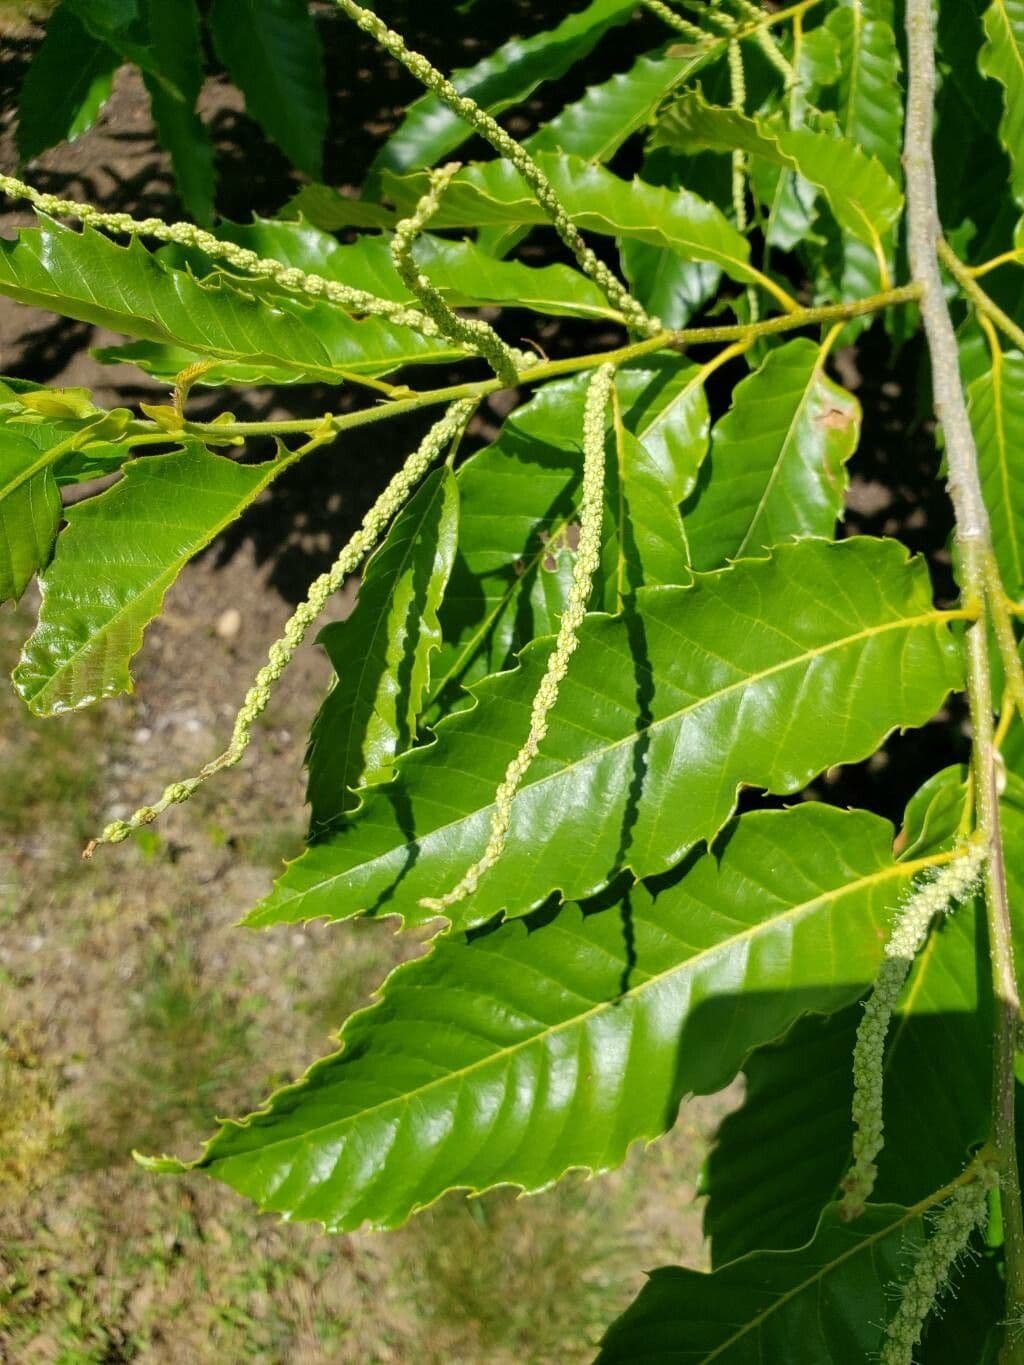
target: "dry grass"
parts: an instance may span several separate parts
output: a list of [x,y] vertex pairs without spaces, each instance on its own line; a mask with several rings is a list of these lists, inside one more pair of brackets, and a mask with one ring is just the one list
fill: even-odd
[[[232,927],[239,914],[267,888],[277,856],[300,839],[303,734],[326,676],[321,659],[305,651],[248,764],[134,845],[105,851],[87,868],[77,859],[82,840],[117,807],[137,801],[214,750],[230,711],[285,610],[245,552],[220,571],[207,562],[192,566],[170,598],[167,620],[149,632],[135,696],[57,723],[30,723],[8,692],[0,698],[0,837],[9,854],[0,871],[0,1038],[0,1357],[23,1362],[290,1362],[400,1362],[411,1365],[585,1361],[602,1326],[637,1292],[644,1269],[667,1260],[700,1263],[702,1247],[693,1187],[721,1101],[693,1106],[672,1136],[602,1180],[571,1179],[541,1196],[522,1200],[500,1191],[475,1201],[451,1196],[395,1234],[331,1238],[260,1215],[229,1191],[202,1178],[152,1177],[131,1161],[131,1148],[194,1152],[218,1113],[244,1111],[330,1046],[329,1036],[399,960],[420,950],[416,939],[371,922],[254,934]],[[209,629],[224,601],[241,604],[246,626],[229,647]],[[0,660],[9,665],[27,624],[23,614],[0,613]]]

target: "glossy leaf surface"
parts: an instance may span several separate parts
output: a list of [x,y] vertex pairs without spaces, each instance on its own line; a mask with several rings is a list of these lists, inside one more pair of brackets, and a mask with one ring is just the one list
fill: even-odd
[[[544,81],[558,79],[577,61],[584,57],[612,26],[626,22],[634,8],[630,0],[592,0],[581,12],[571,13],[555,28],[508,41],[473,67],[453,73],[451,80],[458,90],[493,115],[526,99]],[[472,136],[472,128],[434,95],[426,95],[410,106],[402,122],[380,150],[371,169],[371,179],[385,170],[399,173],[432,165],[446,158]]]
[[598,1170],[620,1164],[631,1142],[656,1137],[671,1125],[683,1094],[710,1092],[730,1080],[749,1049],[809,1008],[833,1006],[853,997],[875,970],[884,910],[907,876],[891,858],[891,826],[871,815],[807,804],[790,811],[751,813],[731,826],[721,853],[694,858],[656,897],[637,885],[616,905],[585,912],[574,906],[472,935],[444,935],[426,958],[401,968],[389,979],[380,1003],[353,1017],[342,1033],[343,1051],[316,1064],[302,1081],[273,1095],[266,1109],[221,1129],[197,1164],[270,1209],[340,1230],[362,1223],[392,1227],[451,1187],[479,1190],[501,1183],[539,1189],[575,1166]]
[[654,1271],[638,1298],[608,1331],[597,1359],[598,1365],[662,1365],[719,1360],[725,1365],[750,1365],[762,1361],[786,1361],[788,1365],[858,1365],[879,1355],[885,1323],[892,1311],[894,1289],[908,1273],[926,1234],[923,1216],[931,1206],[931,1200],[922,1207],[870,1206],[861,1218],[850,1224],[841,1223],[834,1205],[825,1214],[812,1242],[791,1252],[761,1252],[723,1267],[712,1275],[672,1267]]
[[346,621],[329,624],[318,636],[335,669],[335,681],[313,724],[307,761],[309,772],[307,794],[314,831],[331,824],[358,801],[351,789],[387,780],[395,754],[409,748],[416,735],[421,706],[430,678],[431,656],[441,642],[441,632],[437,614],[451,570],[458,534],[458,492],[453,474],[439,470],[430,476],[396,521],[383,544],[366,565],[355,610]]
[[245,96],[247,109],[295,165],[317,179],[322,173],[323,141],[328,123],[322,52],[315,23],[306,0],[213,0],[209,21],[216,52]]
[[757,371],[737,385],[729,413],[713,428],[710,456],[693,506],[686,514],[686,527],[693,567],[700,570],[718,567],[725,562],[762,553],[765,548],[803,535],[830,537],[843,507],[847,483],[846,466],[859,438],[860,408],[856,399],[825,374],[826,352],[807,339],[797,339],[771,351]]
[[163,346],[186,348],[189,356],[211,356],[248,364],[248,378],[267,372],[278,381],[336,380],[345,372],[381,374],[412,362],[451,360],[464,353],[445,339],[432,340],[373,318],[356,321],[330,305],[279,300],[274,307],[240,290],[201,284],[184,271],[169,270],[134,238],[124,247],[89,229],[79,233],[49,222],[43,229],[21,229],[14,240],[0,242],[0,292],[17,301],[52,310]]
[[[959,652],[942,613],[935,612],[923,563],[910,564],[900,546],[861,538],[836,544],[807,540],[697,580],[690,589],[642,589],[635,612],[624,618],[590,617],[539,752],[513,807],[508,843],[499,865],[455,912],[460,926],[482,923],[501,910],[517,915],[541,905],[554,890],[576,899],[596,893],[624,868],[644,877],[668,869],[698,841],[713,838],[731,813],[742,783],[781,793],[797,791],[823,768],[867,756],[893,727],[923,724],[960,679]],[[291,863],[270,897],[248,916],[249,924],[398,913],[411,923],[427,917],[418,900],[447,890],[485,846],[495,786],[526,735],[530,705],[549,655],[546,641],[525,649],[520,668],[477,685],[474,706],[437,726],[437,743],[400,761],[395,784],[369,794],[350,826]]]
[[183,565],[241,513],[278,473],[283,461],[244,467],[191,441],[180,453],[134,461],[124,468],[124,479],[107,492],[67,509],[68,528],[60,537],[58,553],[40,583],[43,598],[38,625],[26,645],[13,677],[19,694],[37,715],[55,715],[131,689],[130,661],[140,647],[144,629],[159,612],[165,595]]
[[969,386],[969,411],[977,445],[983,492],[992,527],[993,543],[1004,585],[1011,594],[1018,595],[1024,590],[1024,359],[1020,356],[999,354],[990,368]]
[[733,110],[709,106],[698,93],[683,95],[659,122],[652,142],[684,153],[701,147],[724,150],[738,149],[795,171],[822,191],[840,225],[859,240],[872,243],[896,224],[902,207],[902,192],[880,163],[867,155],[855,141],[807,128],[784,129],[740,114]]
[[999,130],[1000,139],[1010,158],[1012,191],[1018,203],[1024,203],[1024,0],[991,0],[983,19],[986,41],[979,55],[979,64],[984,74],[998,81],[1003,86],[1003,115]]

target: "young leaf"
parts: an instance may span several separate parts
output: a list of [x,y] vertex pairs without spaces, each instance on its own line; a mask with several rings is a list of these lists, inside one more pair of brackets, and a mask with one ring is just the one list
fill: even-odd
[[1024,204],[1024,0],[992,0],[985,12],[983,21],[986,41],[979,54],[979,66],[984,74],[998,81],[1003,87],[1003,115],[999,128],[1000,139],[1010,159],[1011,169],[1011,190],[1018,204]]
[[16,140],[19,159],[25,163],[61,141],[71,141],[92,126],[110,92],[114,74],[121,62],[120,55],[105,43],[89,33],[67,3],[61,3],[48,19],[43,41],[27,69],[19,94]]
[[682,1361],[719,1361],[723,1365],[784,1361],[789,1365],[860,1365],[879,1357],[885,1325],[893,1310],[893,1291],[909,1274],[926,1234],[924,1217],[948,1191],[939,1191],[910,1209],[891,1205],[870,1206],[855,1223],[840,1222],[836,1205],[827,1209],[810,1244],[790,1252],[761,1252],[729,1264],[710,1275],[671,1266],[654,1271],[638,1297],[605,1334],[596,1365],[677,1365]]
[[0,426],[0,603],[19,599],[33,576],[49,557],[61,518],[61,499],[52,469],[41,462],[39,448],[24,436],[14,432],[9,424]]
[[129,663],[140,647],[145,626],[159,613],[165,593],[186,563],[239,515],[286,465],[283,460],[245,467],[189,441],[179,453],[133,461],[124,467],[124,478],[109,491],[67,509],[67,524],[51,567],[41,576],[42,603],[38,623],[13,674],[16,689],[34,713],[50,716],[132,689]]
[[1024,589],[1024,356],[998,353],[992,356],[992,367],[969,385],[969,410],[977,444],[983,492],[991,523],[993,543],[1004,585],[1009,593],[1017,597]]
[[839,225],[859,239],[873,246],[896,225],[902,208],[902,193],[880,162],[865,154],[855,141],[808,128],[785,129],[731,110],[708,105],[699,93],[686,93],[679,99],[657,124],[652,143],[685,153],[704,148],[742,151],[794,171],[822,191]]
[[439,362],[458,358],[462,353],[447,339],[431,339],[371,317],[356,321],[331,305],[278,299],[273,307],[225,284],[207,285],[162,264],[134,238],[124,247],[90,229],[79,232],[49,222],[41,229],[21,229],[14,240],[0,240],[0,294],[157,344],[158,358],[169,345],[174,374],[198,356],[220,357],[237,365],[251,379],[268,372],[276,382],[337,381],[345,373],[382,374],[413,362]]
[[355,609],[347,621],[330,624],[318,636],[335,669],[336,679],[314,722],[310,735],[307,798],[311,807],[311,827],[314,832],[326,827],[359,802],[350,789],[386,781],[395,755],[410,747],[415,738],[422,701],[430,676],[430,658],[442,639],[437,615],[454,559],[458,528],[458,492],[453,474],[439,469],[425,481],[365,568]]
[[847,480],[845,465],[858,445],[861,407],[855,398],[825,375],[826,349],[802,337],[771,351],[759,369],[736,386],[730,411],[713,429],[710,453],[692,509],[686,512],[686,530],[693,567],[699,570],[719,567],[728,560],[748,557],[791,538],[810,535],[831,537],[843,507]]
[[270,1209],[292,1218],[320,1220],[331,1230],[395,1226],[451,1188],[481,1190],[503,1183],[538,1190],[577,1166],[600,1171],[621,1163],[632,1141],[655,1138],[671,1126],[683,1095],[710,1092],[729,1082],[749,1050],[805,1011],[851,999],[875,971],[885,910],[907,882],[907,872],[891,859],[891,826],[873,815],[806,803],[792,810],[752,813],[731,824],[721,852],[693,858],[656,897],[639,885],[599,912],[574,906],[472,935],[443,935],[427,957],[401,968],[389,979],[379,1003],[353,1016],[340,1035],[344,1050],[317,1063],[301,1081],[273,1095],[264,1110],[221,1129],[195,1165]]
[[[509,41],[474,66],[454,73],[451,78],[457,89],[495,116],[514,104],[521,103],[544,81],[557,80],[592,49],[609,29],[628,20],[635,6],[628,0],[592,0],[581,12],[571,13],[553,29]],[[401,173],[432,165],[444,159],[472,136],[471,126],[430,93],[413,102],[400,125],[380,149],[370,169],[369,183],[372,187],[383,170]]]
[[[698,841],[713,839],[731,813],[741,785],[795,793],[823,768],[868,756],[892,728],[923,724],[960,679],[960,657],[943,612],[935,611],[923,562],[910,563],[897,543],[856,538],[837,544],[808,540],[779,548],[771,559],[744,561],[732,569],[700,576],[692,588],[643,589],[627,618],[589,617],[539,753],[515,801],[506,848],[498,867],[455,913],[460,927],[483,922],[501,910],[518,915],[540,905],[555,890],[576,899],[596,893],[624,868],[644,877],[668,869]],[[528,731],[530,706],[547,661],[550,646],[543,640],[524,650],[520,668],[477,685],[474,705],[437,726],[437,744],[405,755],[393,785],[369,793],[350,825],[290,864],[274,892],[247,917],[251,925],[395,912],[415,924],[428,917],[418,900],[454,883],[486,843],[495,788]]]
[[306,0],[213,0],[209,20],[215,51],[246,99],[246,109],[297,167],[315,179],[322,178],[323,144],[328,122],[322,51],[315,23]]
[[[150,40],[160,59],[162,79],[146,71],[144,75],[159,140],[170,155],[180,197],[188,213],[203,226],[209,225],[213,211],[214,187],[214,152],[206,129],[196,112],[195,106],[203,81],[203,62],[198,14],[195,0],[147,0],[146,9]],[[167,76],[176,88],[174,94],[167,89]]]

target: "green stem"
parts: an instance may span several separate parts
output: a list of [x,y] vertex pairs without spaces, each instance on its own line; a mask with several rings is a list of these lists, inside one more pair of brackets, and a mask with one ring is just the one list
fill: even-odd
[[956,280],[964,293],[979,312],[990,319],[1010,339],[1020,348],[1024,350],[1024,329],[1012,320],[977,283],[973,272],[959,259],[945,240],[940,237],[937,243],[937,251],[939,258]]
[[[865,298],[778,315],[755,324],[741,324],[670,331],[613,350],[539,363],[519,375],[518,386],[526,386],[592,369],[608,361],[618,366],[662,350],[718,343],[751,343],[760,337],[854,318],[915,301],[922,295],[919,284],[909,284]],[[340,416],[267,422],[185,422],[183,432],[202,438],[209,435],[227,438],[244,437],[304,435],[327,424],[337,433],[382,421],[427,407],[468,398],[480,399],[509,387],[496,378],[419,392]],[[129,434],[160,440],[174,439],[165,432],[160,436],[154,423],[136,421],[129,428]]]
[[[931,359],[935,409],[944,433],[957,540],[961,555],[964,601],[969,605],[991,604],[988,576],[992,553],[991,532],[980,485],[977,451],[960,376],[956,338],[944,294],[939,258],[947,262],[938,212],[933,146],[936,73],[932,0],[907,0],[908,86],[904,156],[908,215],[908,244],[912,276],[922,289],[920,304]],[[998,797],[998,770],[993,731],[993,709],[987,635],[988,612],[967,630],[968,694],[973,735],[972,764],[977,800],[979,830],[991,849],[986,876],[986,904],[996,1012],[993,1083],[993,1141],[1000,1173],[1006,1267],[1006,1320],[1019,1321],[1024,1310],[1024,1232],[1015,1133],[1015,1042],[1020,1006],[1014,969]],[[1001,1358],[1005,1365],[1024,1362],[1024,1344],[1006,1337]]]

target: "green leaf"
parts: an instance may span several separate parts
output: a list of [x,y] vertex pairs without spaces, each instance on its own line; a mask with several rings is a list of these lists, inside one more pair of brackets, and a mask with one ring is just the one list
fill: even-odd
[[893,94],[900,91],[901,61],[894,31],[890,24],[867,16],[860,4],[836,8],[826,18],[826,28],[837,40],[841,65],[838,98],[839,123],[844,136],[859,145],[866,154],[877,159],[897,186],[902,180],[901,156],[903,131],[903,102]]
[[978,448],[979,465],[984,497],[992,527],[993,544],[1004,585],[1009,593],[1016,597],[1024,591],[1024,356],[999,353],[991,357],[991,368],[970,384],[968,392],[970,417]]
[[170,155],[180,197],[188,213],[199,223],[208,226],[212,218],[214,193],[214,151],[205,127],[197,115],[195,106],[203,81],[202,50],[196,0],[147,0],[146,11],[151,43],[159,55],[161,71],[173,81],[177,93],[169,92],[165,84],[146,71],[144,75],[159,140]]
[[34,443],[13,431],[9,423],[0,426],[0,603],[19,599],[33,576],[48,560],[61,518],[61,500],[53,472]]
[[680,515],[655,462],[641,441],[618,421],[607,441],[606,471],[606,507],[601,572],[605,587],[604,600],[591,604],[614,613],[628,605],[632,605],[639,588],[678,583],[687,576],[688,553]]
[[[459,551],[441,614],[444,642],[433,667],[432,702],[456,704],[461,697],[461,687],[513,665],[516,653],[535,636],[556,632],[571,582],[571,554],[562,548],[575,517],[582,463],[578,443],[582,427],[586,377],[577,377],[545,386],[507,419],[497,441],[465,462],[458,472],[461,505]],[[677,505],[693,487],[708,445],[709,421],[701,370],[676,356],[663,355],[620,369],[616,382],[626,428],[642,442],[662,489],[651,496]],[[609,509],[609,544],[619,545],[617,500]],[[600,590],[604,602],[615,607],[615,590],[606,579]],[[500,489],[500,515],[495,514],[495,489]],[[665,515],[677,517],[674,505]]]
[[48,20],[43,41],[27,70],[18,98],[17,148],[20,161],[27,162],[61,141],[72,140],[91,127],[110,92],[114,74],[121,62],[119,54],[87,31],[65,2],[58,7]]
[[879,1357],[885,1325],[893,1310],[894,1291],[909,1275],[926,1235],[923,1216],[938,1203],[941,1191],[909,1209],[891,1205],[870,1206],[855,1223],[841,1223],[835,1205],[826,1211],[811,1243],[793,1252],[761,1252],[725,1266],[711,1275],[675,1267],[654,1270],[638,1297],[605,1335],[596,1365],[675,1365],[715,1360],[723,1365],[784,1361],[789,1365],[860,1365]]
[[999,127],[1000,140],[1009,156],[1011,165],[1011,190],[1017,203],[1024,205],[1024,0],[993,0],[985,12],[983,21],[986,40],[979,54],[979,67],[983,73],[1003,85],[1003,115]]
[[[610,28],[628,21],[635,6],[628,0],[592,0],[581,12],[571,13],[553,29],[510,40],[472,67],[455,72],[450,78],[458,91],[495,116],[528,98],[542,82],[561,78],[574,64],[589,53]],[[369,172],[372,186],[384,170],[400,173],[430,166],[447,157],[473,135],[473,128],[431,93],[413,102],[398,129],[390,136],[376,156]]]
[[[852,1056],[862,1008],[858,1005],[825,1019],[816,1016],[797,1023],[784,1040],[755,1053],[745,1068],[747,1086],[743,1107],[725,1119],[708,1164],[705,1232],[711,1237],[713,1264],[717,1266],[758,1249],[796,1247],[811,1237],[823,1206],[839,1195],[839,1183],[852,1161]],[[990,1121],[991,1028],[988,974],[978,968],[978,943],[984,922],[972,903],[938,924],[919,958],[893,1024],[886,1053],[884,1103],[886,1131],[875,1196],[879,1202],[912,1203],[960,1174],[974,1146],[986,1140]],[[950,1075],[957,1077],[955,1092],[950,1089]]]
[[[643,877],[667,870],[700,840],[712,840],[731,814],[741,785],[795,793],[824,768],[869,756],[892,728],[924,724],[961,677],[960,654],[943,614],[934,609],[924,563],[911,563],[896,542],[855,538],[837,544],[808,540],[779,548],[771,559],[744,561],[731,569],[698,577],[693,587],[643,589],[627,618],[589,617],[537,757],[514,803],[506,849],[498,865],[454,914],[460,927],[483,922],[500,911],[519,915],[541,904],[555,890],[575,900],[596,893],[625,868]],[[437,725],[437,743],[400,759],[396,783],[368,794],[350,825],[290,864],[273,893],[247,917],[250,925],[395,913],[416,924],[427,917],[418,900],[447,891],[486,844],[495,787],[528,732],[530,707],[551,651],[548,640],[527,647],[518,670],[483,681],[474,690],[475,705]]]
[[213,0],[208,20],[216,53],[245,97],[247,110],[297,167],[315,179],[322,178],[323,144],[328,124],[322,48],[308,0]]
[[749,557],[785,540],[806,535],[831,537],[843,507],[847,480],[845,465],[856,448],[860,427],[860,406],[855,398],[825,375],[826,348],[801,337],[770,352],[758,370],[736,386],[730,411],[713,428],[710,454],[692,510],[686,512],[686,529],[693,566],[700,570],[719,567],[728,560]]
[[[416,241],[415,259],[452,307],[491,305],[526,308],[542,313],[619,320],[620,315],[612,308],[596,285],[579,271],[561,264],[539,267],[498,260],[469,241],[458,242],[423,233]],[[251,225],[220,223],[216,235],[273,259],[397,302],[415,301],[394,268],[387,237],[363,236],[346,246],[310,223],[258,219]],[[282,290],[267,279],[256,282],[197,251],[163,247],[157,256],[174,267],[186,266],[201,277],[223,273],[273,297],[295,298],[294,292]]]
[[851,999],[875,971],[885,910],[907,874],[891,857],[891,825],[875,816],[807,803],[792,810],[752,813],[731,824],[721,852],[692,858],[656,896],[639,884],[601,911],[572,906],[466,936],[447,934],[436,940],[429,955],[393,973],[378,1004],[351,1017],[341,1034],[343,1051],[319,1061],[299,1083],[277,1092],[262,1111],[222,1128],[195,1164],[267,1208],[292,1218],[320,1220],[331,1231],[394,1226],[453,1187],[479,1191],[501,1183],[539,1190],[575,1167],[601,1171],[620,1164],[633,1141],[655,1138],[671,1126],[683,1095],[715,1091],[733,1076],[750,1049],[808,1009]]
[[437,615],[454,559],[458,528],[458,494],[454,475],[441,469],[430,476],[393,525],[387,537],[365,568],[355,609],[347,620],[326,626],[319,637],[335,669],[336,679],[314,722],[310,736],[307,798],[311,807],[311,828],[316,831],[332,823],[359,801],[351,789],[388,780],[395,754],[409,748],[415,738],[424,692],[429,682],[431,655],[440,643],[441,633]]
[[0,240],[0,294],[157,344],[156,357],[170,357],[172,375],[199,356],[221,357],[229,363],[221,373],[271,377],[274,382],[335,382],[346,373],[383,374],[409,363],[450,361],[464,354],[446,340],[425,338],[372,317],[356,321],[330,304],[278,299],[273,307],[222,282],[217,286],[194,280],[187,272],[171,270],[146,251],[136,237],[123,247],[89,228],[80,233],[48,221],[41,229],[21,229],[14,240]]
[[902,206],[901,190],[878,161],[864,153],[855,141],[808,128],[785,129],[731,110],[709,106],[698,92],[681,96],[655,128],[653,146],[665,145],[685,154],[704,147],[728,152],[737,149],[794,171],[822,191],[839,225],[861,241],[873,246],[898,222]]
[[[564,109],[528,139],[526,145],[533,151],[561,151],[593,162],[606,163],[631,136],[644,128],[664,99],[710,61],[712,53],[702,52],[683,61],[677,56],[641,56],[630,69],[588,89],[582,98]],[[721,55],[723,48],[714,50],[714,55]]]
[[284,459],[248,467],[211,453],[194,441],[177,453],[134,461],[124,466],[124,478],[109,491],[67,509],[67,525],[50,568],[41,576],[42,603],[38,623],[13,674],[17,691],[36,715],[55,715],[131,689],[130,661],[141,645],[144,629],[159,612],[166,592],[185,563],[237,517],[286,465]]
[[[618,237],[628,237],[673,249],[689,259],[710,261],[743,283],[755,278],[749,264],[749,245],[716,207],[683,190],[673,192],[635,180],[628,182],[577,157],[541,152],[536,159],[579,228]],[[550,221],[514,167],[503,159],[467,167],[453,179],[431,224],[436,228],[537,225]],[[363,212],[360,203],[317,189],[315,193],[301,192],[290,205],[329,232],[348,226]],[[385,186],[401,214],[408,213],[427,188],[427,178],[419,173],[402,177],[385,174]]]
[[[721,282],[721,269],[712,263],[690,260],[673,250],[626,237],[618,243],[621,265],[632,291],[651,315],[661,318],[667,327],[682,328],[714,296]],[[732,203],[731,170],[721,159],[708,156],[684,159],[662,149],[646,155],[641,174],[643,181],[677,191],[683,187],[720,206]]]

